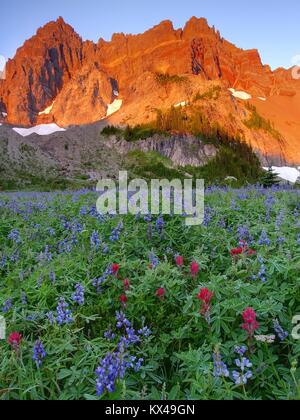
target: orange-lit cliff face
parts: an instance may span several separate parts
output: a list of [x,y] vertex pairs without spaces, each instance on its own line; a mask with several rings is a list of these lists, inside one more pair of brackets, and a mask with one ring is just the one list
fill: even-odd
[[[263,66],[257,50],[244,51],[223,39],[215,29],[209,27],[205,19],[192,18],[183,29],[175,30],[170,21],[165,21],[141,35],[114,34],[110,43],[100,39],[97,45],[89,41],[84,42],[60,17],[56,22],[51,22],[42,28],[18,50],[14,59],[8,62],[6,70],[6,80],[0,82],[0,111],[8,114],[6,121],[13,124],[28,125],[54,121],[63,126],[92,123],[106,117],[109,104],[117,100],[122,104],[121,109],[109,118],[112,123],[137,123],[148,122],[155,117],[155,108],[164,109],[179,103],[191,102],[197,92],[203,93],[216,84],[222,88],[218,100],[202,100],[201,107],[212,121],[216,120],[233,133],[240,133],[262,154],[269,154],[278,158],[278,162],[286,160],[290,163],[300,163],[300,81],[292,79],[291,72],[282,69],[272,72],[269,66]],[[232,96],[229,88],[245,91],[253,97],[252,101],[261,114],[272,121],[283,137],[280,141],[262,130],[249,130],[243,122],[250,115],[245,106],[246,101]],[[171,83],[166,86],[157,83],[156,73],[184,76],[186,83]]]

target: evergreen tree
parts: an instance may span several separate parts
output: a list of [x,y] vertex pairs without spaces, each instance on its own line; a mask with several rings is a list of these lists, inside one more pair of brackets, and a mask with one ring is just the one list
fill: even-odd
[[274,172],[273,168],[271,167],[269,167],[268,171],[265,171],[265,173],[262,177],[260,181],[263,186],[266,187],[270,187],[274,185],[278,185],[280,182],[278,178],[278,174]]

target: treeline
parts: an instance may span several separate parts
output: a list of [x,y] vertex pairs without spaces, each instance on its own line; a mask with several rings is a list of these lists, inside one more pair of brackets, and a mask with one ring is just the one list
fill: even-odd
[[[207,144],[213,144],[218,150],[217,156],[206,165],[198,168],[192,167],[178,169],[183,170],[196,178],[204,178],[207,183],[215,183],[222,184],[227,176],[238,178],[238,184],[252,183],[259,182],[262,176],[262,170],[259,160],[253,150],[238,133],[234,137],[225,131],[217,122],[211,122],[200,108],[193,108],[173,107],[166,111],[157,110],[157,119],[150,124],[123,128],[107,127],[102,131],[102,134],[109,135],[113,134],[121,137],[129,141],[135,141],[149,138],[156,134],[161,136],[180,135],[186,135],[191,134],[199,138],[199,140]],[[159,161],[160,168],[164,165]],[[154,167],[153,162],[149,166]]]

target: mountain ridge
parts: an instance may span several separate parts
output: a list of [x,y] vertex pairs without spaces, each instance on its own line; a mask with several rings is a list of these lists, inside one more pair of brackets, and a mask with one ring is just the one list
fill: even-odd
[[[54,122],[64,127],[93,123],[106,118],[110,105],[119,100],[120,108],[108,119],[111,124],[138,124],[154,120],[156,109],[167,109],[177,104],[190,103],[198,93],[205,94],[215,83],[221,87],[222,92],[218,101],[207,100],[200,105],[208,118],[220,122],[233,135],[239,132],[251,146],[264,156],[269,154],[289,163],[300,163],[298,128],[298,113],[294,115],[292,121],[282,116],[282,105],[295,108],[300,104],[300,82],[292,79],[291,71],[280,68],[272,71],[270,66],[263,64],[257,49],[243,50],[223,38],[215,28],[209,26],[206,19],[193,17],[180,29],[175,29],[171,21],[165,20],[142,34],[133,35],[121,33],[114,33],[109,41],[99,38],[98,42],[85,41],[60,17],[55,21],[49,22],[41,28],[17,50],[15,57],[6,64],[6,79],[0,82],[0,112],[8,115],[2,122],[26,126]],[[233,96],[228,88],[247,92],[264,117],[276,124],[278,119],[284,145],[261,130],[248,130],[243,122],[252,116],[244,101]],[[164,76],[165,83],[158,83],[158,75]],[[234,115],[235,122],[229,120],[229,115]]]

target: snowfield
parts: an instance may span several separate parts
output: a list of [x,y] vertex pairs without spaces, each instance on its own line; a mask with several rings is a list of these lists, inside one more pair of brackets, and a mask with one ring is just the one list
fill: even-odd
[[44,115],[49,115],[51,112],[53,108],[55,100],[52,104],[43,111],[38,114],[39,116]]
[[[298,167],[298,169],[290,167],[274,167],[276,166],[272,167],[273,171],[281,178],[292,183],[295,183],[300,176],[300,172]],[[268,168],[264,167],[265,170],[268,171]]]
[[106,116],[108,117],[109,116],[120,110],[122,106],[123,101],[120,99],[115,99],[112,104],[109,104],[108,107]]
[[187,102],[185,101],[178,103],[173,106],[176,108],[181,107],[185,107],[187,104]]
[[53,123],[51,124],[44,124],[33,127],[27,129],[23,128],[13,128],[14,131],[23,137],[26,137],[30,135],[35,134],[42,136],[53,134],[53,133],[61,131],[67,131],[57,125],[58,124]]
[[236,91],[235,89],[231,88],[229,90],[235,98],[238,98],[244,100],[248,100],[252,99],[252,96],[246,92],[242,91]]

